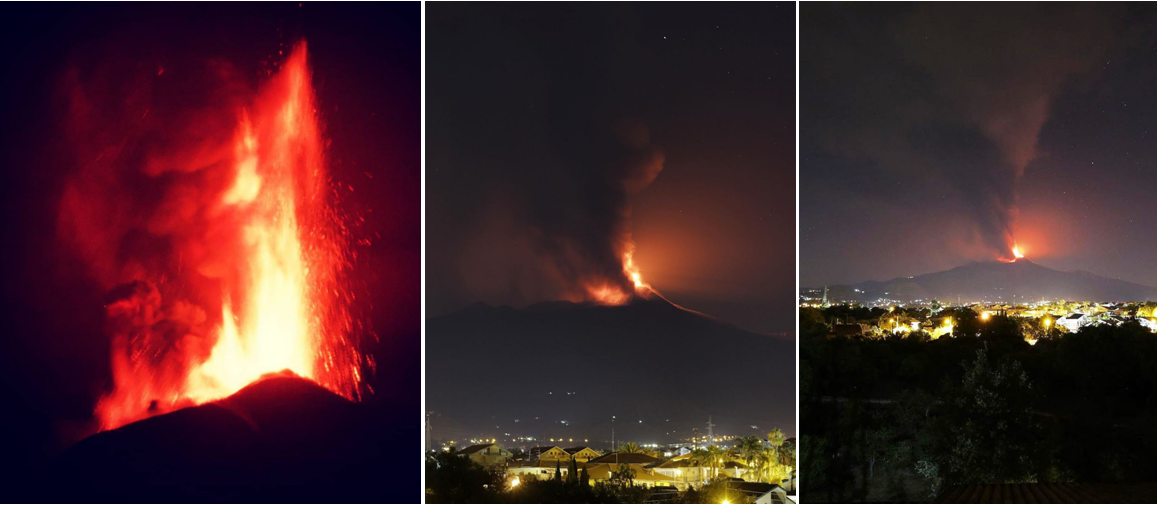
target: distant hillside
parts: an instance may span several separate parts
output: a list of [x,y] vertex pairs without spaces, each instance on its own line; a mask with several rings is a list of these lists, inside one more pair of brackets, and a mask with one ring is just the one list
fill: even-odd
[[439,414],[433,423],[448,431],[487,431],[503,435],[603,436],[610,441],[612,415],[617,416],[617,438],[653,442],[686,438],[694,426],[704,433],[709,415],[722,428],[760,433],[749,425],[777,425],[794,435],[795,406],[795,340],[749,332],[697,312],[686,310],[665,300],[637,298],[627,305],[609,306],[561,301],[540,303],[521,309],[476,304],[453,314],[426,321],[426,410]]
[[[977,262],[944,271],[885,281],[872,281],[828,287],[828,299],[836,301],[871,301],[881,298],[908,301],[936,299],[942,301],[1022,301],[1042,299],[1080,301],[1141,301],[1157,299],[1157,288],[1100,276],[1084,271],[1066,272],[1049,268],[1025,259],[1014,262]],[[801,288],[801,293],[817,290]]]

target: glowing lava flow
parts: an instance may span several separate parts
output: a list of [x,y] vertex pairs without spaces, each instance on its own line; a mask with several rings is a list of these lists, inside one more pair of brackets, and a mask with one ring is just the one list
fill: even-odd
[[[116,387],[99,401],[96,412],[105,430],[155,414],[227,397],[266,374],[290,370],[352,400],[361,397],[363,361],[352,341],[354,326],[347,307],[352,297],[343,286],[342,275],[350,261],[343,225],[328,203],[329,184],[323,155],[324,147],[316,114],[305,45],[300,43],[247,109],[238,112],[230,167],[219,190],[202,189],[212,197],[204,206],[204,234],[180,254],[207,260],[195,266],[196,275],[212,281],[207,312],[182,300],[164,306],[153,282],[141,282],[138,296],[109,306],[110,319],[132,322],[128,330],[114,336],[113,374]],[[200,335],[195,327],[175,333],[170,330],[180,307],[189,308],[204,328]]]
[[623,256],[623,274],[634,287],[626,288],[619,284],[604,280],[595,284],[588,284],[586,288],[589,299],[607,305],[621,305],[626,303],[634,296],[647,297],[655,291],[643,279],[641,273],[633,261],[633,252],[625,252]]
[[1020,259],[1026,258],[1018,244],[1013,244],[1008,248],[1010,249],[1009,253],[1011,256],[1000,255],[997,259],[1000,261],[1008,263],[1013,263]]

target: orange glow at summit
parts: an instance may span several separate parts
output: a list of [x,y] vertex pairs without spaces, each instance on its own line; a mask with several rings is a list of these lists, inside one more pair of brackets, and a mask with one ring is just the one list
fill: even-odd
[[586,285],[588,299],[607,305],[620,305],[628,303],[632,296],[647,297],[655,292],[644,280],[640,271],[633,261],[633,252],[623,253],[623,273],[632,287],[623,287],[619,284],[604,280],[598,283]]
[[1009,263],[1012,263],[1025,258],[1025,248],[1018,243],[1010,242],[1007,253],[1003,255],[998,256],[998,260]]

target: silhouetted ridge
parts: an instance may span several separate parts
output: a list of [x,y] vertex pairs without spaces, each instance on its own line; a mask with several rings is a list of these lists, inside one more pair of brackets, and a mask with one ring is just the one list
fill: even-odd
[[1157,298],[1157,288],[1101,276],[1081,270],[1068,272],[1052,269],[1026,259],[1020,259],[1014,262],[987,261],[971,263],[944,271],[883,281],[871,281],[850,285],[828,286],[829,301],[874,301],[878,299],[888,299],[906,302],[932,299],[949,302],[992,301],[1018,302],[1022,301],[1047,300],[1143,301]]
[[156,416],[89,437],[68,450],[47,468],[38,498],[44,501],[69,503],[206,502],[253,502],[368,501],[392,498],[374,493],[384,485],[376,483],[391,465],[380,459],[387,427],[377,427],[364,408],[304,378],[285,372],[262,378],[224,400]]
[[[794,399],[794,370],[777,365],[794,357],[794,342],[778,337],[749,332],[709,316],[683,308],[657,295],[633,298],[621,305],[563,301],[540,302],[523,308],[480,311],[477,305],[427,321],[427,407],[446,425],[486,432],[530,432],[541,435],[548,421],[566,421],[566,435],[602,435],[602,430],[592,428],[615,413],[636,415],[637,420],[670,420],[671,427],[697,427],[707,415],[758,420],[779,408],[774,404],[752,410],[748,386],[759,386],[775,399]],[[718,365],[725,380],[721,385],[687,371],[695,365]],[[738,367],[745,359],[754,357],[759,367]],[[640,435],[636,438],[655,439],[666,435]],[[544,423],[513,423],[514,419]]]

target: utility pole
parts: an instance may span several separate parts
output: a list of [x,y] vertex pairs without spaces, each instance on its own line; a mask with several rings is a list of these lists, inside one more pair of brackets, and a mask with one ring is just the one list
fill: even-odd
[[619,454],[617,450],[615,439],[615,428],[616,416],[612,416],[612,452],[614,453],[616,460],[616,466],[619,462]]
[[431,438],[432,429],[430,413],[429,412],[426,414],[425,435],[425,451],[427,452],[432,449],[431,442]]

